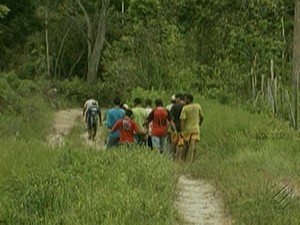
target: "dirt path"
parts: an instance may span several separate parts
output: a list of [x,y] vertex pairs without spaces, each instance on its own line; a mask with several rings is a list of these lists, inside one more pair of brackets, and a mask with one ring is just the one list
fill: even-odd
[[81,116],[82,110],[78,109],[69,109],[65,110],[62,110],[55,113],[54,118],[52,130],[48,136],[48,143],[53,146],[60,146],[64,144],[64,137],[68,134],[70,130],[76,123],[76,119]]
[[[183,213],[183,216],[186,222],[185,225],[228,225],[230,224],[224,213],[222,201],[214,187],[203,181],[190,179],[184,175],[179,178],[178,184],[180,192],[177,204],[179,211]],[[80,118],[82,114],[81,109],[69,109],[67,110],[62,110],[56,113],[54,117],[54,124],[51,132],[48,137],[48,142],[53,146],[60,146],[64,144],[64,137],[69,134],[70,129],[78,123],[78,118]],[[95,141],[88,140],[87,133],[85,129],[85,125],[82,120],[82,129],[83,131],[81,135],[82,140],[89,146],[94,146],[97,150],[104,149],[107,131],[104,125],[100,127]]]
[[[54,117],[53,126],[52,130],[48,136],[48,143],[53,146],[60,146],[64,145],[64,137],[68,135],[70,131],[70,129],[78,123],[78,118],[81,118],[82,114],[82,109],[77,108],[79,109],[73,109],[61,110],[55,113]],[[85,125],[83,121],[82,122],[82,129],[83,131],[81,137],[86,144],[90,146],[94,147],[99,150],[105,148],[105,139],[107,132],[105,126],[101,126],[98,131],[95,141],[88,140],[88,135],[86,130],[85,129]]]
[[214,187],[203,181],[190,179],[185,176],[181,176],[178,181],[180,192],[179,197],[177,203],[179,210],[182,213],[187,225],[229,225],[230,223],[228,218],[226,218],[222,201]]

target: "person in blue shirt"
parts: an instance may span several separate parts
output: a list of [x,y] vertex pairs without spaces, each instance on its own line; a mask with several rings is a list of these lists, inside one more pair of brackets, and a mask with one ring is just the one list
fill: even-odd
[[[121,108],[120,107],[121,103],[121,99],[119,97],[115,97],[114,102],[114,106],[107,111],[106,116],[106,127],[110,130],[112,129],[116,122],[120,119],[124,118],[125,114],[125,110]],[[119,132],[117,129],[116,131],[110,132],[108,136],[107,144],[106,148],[108,149],[114,147],[115,147],[118,145],[119,137]]]
[[101,124],[102,123],[101,118],[101,111],[97,103],[95,102],[93,102],[91,106],[88,108],[87,109],[85,115],[85,122],[87,123],[88,137],[89,141],[90,139],[94,140],[98,129],[99,124]]

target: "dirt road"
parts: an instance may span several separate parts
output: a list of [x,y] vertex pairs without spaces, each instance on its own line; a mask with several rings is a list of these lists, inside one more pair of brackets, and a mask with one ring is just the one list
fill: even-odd
[[182,214],[186,222],[185,225],[230,225],[229,219],[225,215],[222,200],[219,195],[216,189],[212,186],[204,181],[191,179],[185,176],[180,176],[178,183],[180,192],[179,197],[177,201],[177,206]]
[[61,110],[57,112],[54,116],[53,126],[51,131],[49,135],[48,136],[48,143],[53,146],[60,146],[64,145],[64,137],[69,134],[71,128],[77,124],[75,123],[80,123],[77,121],[81,121],[83,123],[81,123],[83,130],[81,137],[86,144],[90,146],[94,146],[97,150],[104,149],[105,147],[105,138],[107,134],[107,130],[106,130],[105,126],[100,126],[95,141],[88,140],[88,136],[87,132],[84,127],[85,127],[85,125],[82,119],[81,120],[78,118],[82,118],[82,109],[77,108],[79,109],[73,109]]

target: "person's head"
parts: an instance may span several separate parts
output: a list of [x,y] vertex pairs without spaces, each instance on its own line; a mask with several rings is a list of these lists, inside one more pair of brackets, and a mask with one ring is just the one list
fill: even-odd
[[151,107],[152,105],[152,100],[150,99],[146,99],[145,101],[145,105],[146,107],[149,106]]
[[163,105],[162,99],[159,98],[155,100],[155,106],[158,107],[162,107]]
[[185,100],[187,104],[194,102],[193,101],[193,96],[190,94],[186,94],[185,96]]
[[125,116],[130,117],[128,118],[132,118],[132,115],[133,113],[131,109],[126,109],[125,112]]
[[121,109],[125,109],[123,110],[129,109],[129,106],[127,104],[123,103],[121,103],[120,106]]
[[114,106],[120,106],[121,105],[121,101],[120,97],[115,97],[113,102],[114,104]]
[[176,101],[176,97],[177,96],[173,95],[171,97],[171,103],[175,103]]
[[142,104],[142,102],[141,98],[138,97],[134,99],[134,106],[137,106]]
[[179,102],[185,101],[185,96],[181,93],[179,93],[175,95],[176,100],[177,104]]

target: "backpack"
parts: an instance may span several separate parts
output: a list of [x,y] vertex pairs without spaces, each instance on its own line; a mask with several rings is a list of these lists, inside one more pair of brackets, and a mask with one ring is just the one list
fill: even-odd
[[97,118],[96,111],[92,111],[90,114],[89,118],[90,126],[93,127],[97,125]]
[[125,119],[122,120],[122,125],[123,129],[127,131],[131,130],[131,124],[129,120]]

